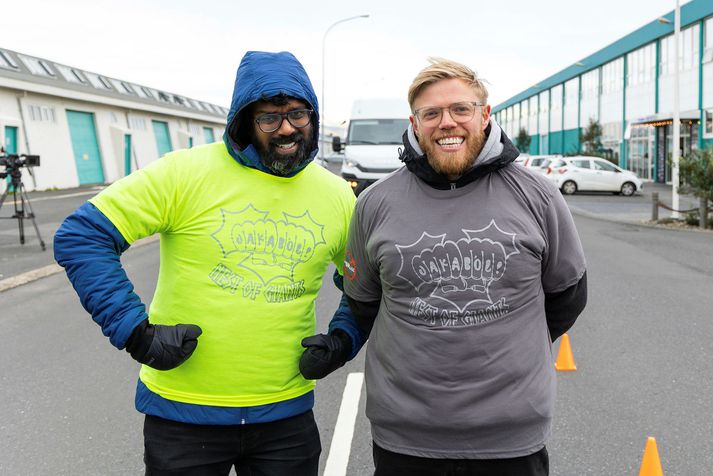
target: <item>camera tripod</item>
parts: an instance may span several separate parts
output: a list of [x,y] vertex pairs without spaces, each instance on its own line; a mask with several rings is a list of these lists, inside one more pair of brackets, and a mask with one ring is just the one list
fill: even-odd
[[[42,238],[35,220],[35,216],[33,211],[23,183],[21,180],[21,173],[18,167],[0,174],[0,179],[4,178],[9,175],[11,180],[0,198],[0,210],[10,192],[13,196],[14,214],[9,217],[0,217],[3,219],[17,219],[18,223],[20,243],[24,246],[25,240],[24,224],[23,221],[27,219],[31,220],[43,252],[46,248],[45,243]],[[12,187],[12,192],[9,191]]]

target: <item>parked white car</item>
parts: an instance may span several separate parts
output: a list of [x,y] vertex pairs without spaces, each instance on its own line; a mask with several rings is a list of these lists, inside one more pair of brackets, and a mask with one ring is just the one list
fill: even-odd
[[621,168],[602,158],[583,156],[575,156],[553,159],[544,170],[545,175],[566,195],[573,194],[578,191],[606,191],[626,196],[630,196],[642,190],[643,182],[632,172]]
[[560,156],[552,155],[527,155],[521,154],[516,160],[515,162],[518,163],[524,167],[534,169],[539,168],[544,162],[548,160]]

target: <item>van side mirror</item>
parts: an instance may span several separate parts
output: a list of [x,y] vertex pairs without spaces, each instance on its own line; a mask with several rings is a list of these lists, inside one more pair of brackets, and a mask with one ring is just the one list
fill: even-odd
[[341,152],[343,148],[343,144],[341,142],[341,138],[338,136],[333,136],[332,141],[332,150],[335,152],[339,153]]

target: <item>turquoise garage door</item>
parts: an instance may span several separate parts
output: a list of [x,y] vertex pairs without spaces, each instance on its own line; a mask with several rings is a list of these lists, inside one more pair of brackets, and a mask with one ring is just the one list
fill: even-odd
[[169,133],[168,123],[156,120],[152,121],[154,133],[156,140],[159,157],[161,157],[167,153],[173,151]]
[[[17,131],[18,131],[17,127],[10,126],[6,126],[4,130],[5,132],[5,152],[8,154],[17,154],[18,149],[17,146],[18,135]],[[11,184],[10,186],[11,177],[8,175],[6,178],[7,185],[7,189],[9,192],[13,191]]]
[[204,127],[203,129],[204,133],[204,137],[206,144],[215,142],[214,133],[212,128]]
[[92,113],[73,111],[67,110],[67,117],[78,175],[79,185],[100,183],[104,183],[104,177],[100,152],[98,144],[95,126],[94,117]]

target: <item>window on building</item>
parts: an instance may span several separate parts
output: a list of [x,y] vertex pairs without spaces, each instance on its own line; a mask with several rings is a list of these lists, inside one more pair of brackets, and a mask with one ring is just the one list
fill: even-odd
[[[681,30],[679,40],[679,71],[684,71],[692,69],[698,66],[699,48],[699,35],[698,24]],[[664,75],[674,74],[675,50],[674,35],[670,35],[660,40],[660,73]]]
[[91,84],[93,86],[98,89],[109,90],[113,89],[111,85],[107,79],[103,77],[93,73],[85,72],[85,75]]
[[203,103],[205,102],[201,103],[205,111],[212,113],[215,113],[215,111],[212,105],[208,103]]
[[56,117],[54,108],[47,106],[33,105],[31,104],[27,107],[30,120],[37,122],[49,122],[56,123]]
[[563,89],[563,85],[561,84],[556,86],[551,89],[551,110],[553,113],[562,109],[563,101],[563,94],[562,96]]
[[582,100],[593,99],[597,99],[599,92],[599,70],[597,69],[582,75],[581,84],[581,96]]
[[619,58],[606,64],[602,68],[602,94],[617,92],[623,90],[623,58]]
[[549,111],[549,90],[539,94],[540,98],[539,103],[539,109],[541,113],[545,113]]
[[704,48],[703,63],[713,62],[713,16],[705,21],[704,28]]
[[129,115],[128,122],[129,120],[129,125],[130,129],[135,130],[144,130],[144,132],[147,128],[146,122],[144,118],[132,115]]
[[147,95],[147,97],[154,100],[158,99],[158,92],[155,90],[145,87],[142,86],[141,88],[143,92]]
[[113,86],[116,91],[123,94],[127,94],[134,95],[136,94],[130,86],[125,82],[115,79],[109,78],[109,80]]
[[708,137],[713,137],[713,109],[709,109],[704,112],[704,119],[705,123],[704,128],[704,135]]
[[653,81],[655,77],[655,45],[653,43],[638,49],[632,52],[627,55],[627,85],[645,84]]
[[56,77],[55,73],[51,66],[46,61],[36,58],[23,55],[18,55],[21,60],[34,76],[35,75],[47,77]]
[[70,82],[80,84],[86,84],[86,81],[76,69],[61,65],[55,64],[56,67],[64,79]]
[[0,67],[7,69],[16,70],[20,68],[13,59],[10,54],[4,51],[0,50]]

